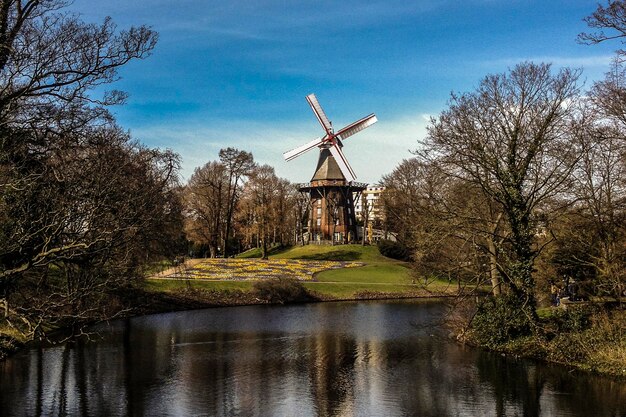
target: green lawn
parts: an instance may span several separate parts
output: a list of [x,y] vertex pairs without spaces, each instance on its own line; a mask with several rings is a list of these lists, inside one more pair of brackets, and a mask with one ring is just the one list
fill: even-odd
[[[315,245],[311,245],[288,247],[274,247],[269,249],[269,258],[284,259],[326,260],[347,261],[380,262],[397,262],[381,255],[376,246],[348,245],[338,245],[334,246],[326,245]],[[235,256],[238,258],[261,258],[261,251],[259,248],[255,248]]]
[[[302,282],[305,287],[323,296],[333,298],[357,298],[359,294],[364,292],[377,293],[399,293],[422,294],[427,295],[431,292],[447,293],[456,289],[445,282],[435,281],[426,288],[416,282],[408,263],[395,260],[385,257],[381,254],[376,246],[348,245],[329,246],[325,245],[307,245],[288,248],[271,248],[269,259],[294,259],[324,261],[355,261],[365,263],[364,267],[336,269],[320,272],[315,275],[315,282]],[[253,281],[211,281],[195,280],[187,281],[148,279],[147,284],[147,289],[157,291],[174,291],[191,287],[199,289],[226,290],[239,289],[245,291],[252,288]],[[254,249],[237,256],[241,258],[251,259],[260,257],[260,250]]]
[[381,254],[376,246],[348,245],[339,245],[335,246],[325,245],[307,245],[305,246],[297,246],[270,254],[270,258],[289,259],[324,260],[347,261],[359,261],[368,263],[373,262],[396,263],[399,262],[385,257]]
[[351,268],[323,271],[315,275],[316,280],[322,282],[343,282],[366,283],[408,284],[412,282],[410,271],[408,265],[397,263],[386,263],[380,262],[376,263],[368,263],[365,267]]

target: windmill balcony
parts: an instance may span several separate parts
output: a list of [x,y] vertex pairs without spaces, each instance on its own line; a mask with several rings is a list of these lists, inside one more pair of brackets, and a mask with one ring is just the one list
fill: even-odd
[[320,187],[345,186],[349,186],[354,189],[366,189],[368,184],[354,181],[350,182],[343,180],[336,180],[317,180],[307,183],[302,183],[296,184],[298,189],[303,190]]

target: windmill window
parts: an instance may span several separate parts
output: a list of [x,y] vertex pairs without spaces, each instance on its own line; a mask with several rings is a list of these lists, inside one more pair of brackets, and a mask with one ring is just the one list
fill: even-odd
[[317,226],[321,226],[321,218],[318,218],[317,221]]
[[318,216],[321,216],[321,212],[322,210],[320,206],[319,208],[318,206],[317,211]]

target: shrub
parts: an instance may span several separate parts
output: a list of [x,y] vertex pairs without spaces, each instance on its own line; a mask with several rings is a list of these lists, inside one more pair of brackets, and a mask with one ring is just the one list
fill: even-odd
[[279,278],[256,281],[253,285],[253,294],[257,297],[271,303],[281,303],[300,302],[309,300],[310,297],[305,287],[298,281],[292,278]]
[[379,250],[382,255],[390,258],[395,259],[406,261],[410,260],[410,252],[408,248],[403,244],[399,242],[395,241],[387,240],[380,240],[377,245]]
[[567,310],[558,309],[551,319],[556,324],[557,332],[579,332],[591,327],[591,317],[596,313],[598,313],[597,309],[589,306],[581,305],[583,306],[568,306]]
[[496,349],[503,344],[516,338],[529,335],[531,334],[532,326],[531,319],[532,315],[530,311],[525,311],[524,307],[516,297],[509,295],[505,295],[497,297],[489,297],[481,299],[477,307],[477,311],[472,323],[471,328],[478,343],[489,348]]

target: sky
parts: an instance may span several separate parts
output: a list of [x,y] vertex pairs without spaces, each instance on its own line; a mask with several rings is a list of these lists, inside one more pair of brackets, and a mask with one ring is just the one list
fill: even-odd
[[425,136],[429,120],[445,109],[451,93],[472,92],[486,75],[505,72],[522,61],[550,62],[556,70],[564,66],[584,69],[581,81],[588,87],[603,76],[619,44],[582,45],[576,42],[577,34],[588,29],[582,19],[596,10],[597,0],[379,0],[369,1],[291,0],[133,0],[75,0],[69,9],[89,22],[101,22],[110,15],[120,30],[144,23],[159,33],[159,42],[149,58],[132,62],[119,70],[121,79],[110,87],[130,93],[127,105],[111,108],[121,126],[147,146],[172,149],[182,156],[182,180],[188,180],[195,168],[217,159],[219,150],[228,146],[252,152],[257,163],[273,165],[278,175],[294,182],[309,182],[316,165],[318,153],[315,149],[287,163],[281,154],[324,134],[304,97],[314,92],[336,130],[373,112],[380,122],[344,141],[344,153],[357,174],[357,181],[375,183],[394,169]]

